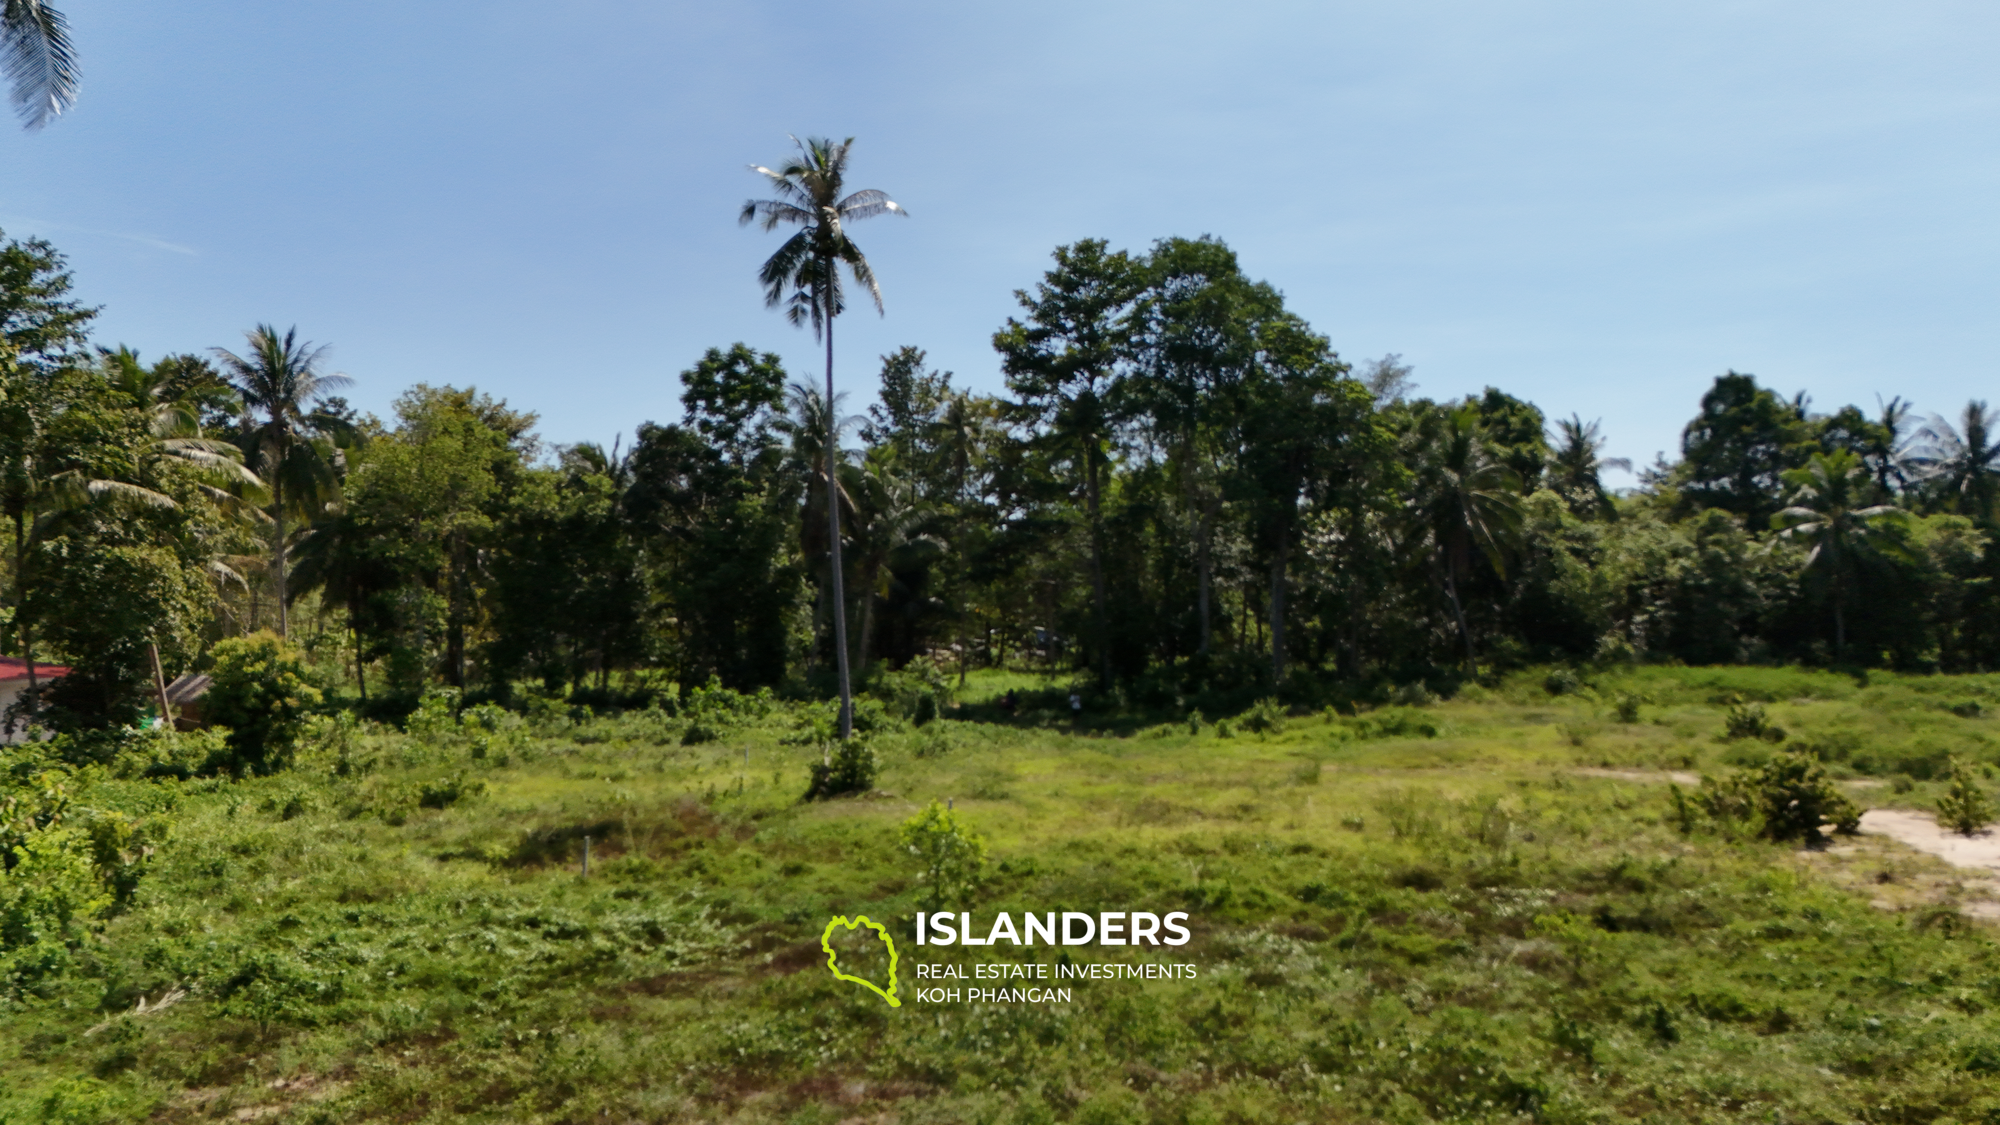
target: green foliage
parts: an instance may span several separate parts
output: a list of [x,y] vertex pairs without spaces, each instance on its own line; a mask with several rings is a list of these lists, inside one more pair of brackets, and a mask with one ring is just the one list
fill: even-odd
[[822,800],[843,796],[865,793],[873,789],[878,768],[875,754],[866,741],[857,737],[833,743],[828,761],[812,764],[810,785],[803,798],[807,801]]
[[1786,752],[1778,754],[1756,775],[1756,790],[1763,821],[1763,834],[1774,840],[1802,839],[1813,844],[1822,841],[1822,825],[1832,822],[1838,832],[1850,835],[1858,831],[1860,811],[1833,783],[1816,757],[1807,753]]
[[1285,709],[1276,698],[1267,698],[1258,701],[1255,705],[1238,717],[1238,723],[1246,730],[1260,734],[1276,733],[1284,729],[1286,717]]
[[902,824],[899,835],[900,844],[922,864],[925,900],[931,907],[967,905],[982,879],[986,862],[986,845],[981,837],[964,826],[956,813],[934,800],[923,810]]
[[1990,797],[1979,781],[1970,763],[1954,756],[1951,760],[1950,783],[1946,794],[1938,799],[1936,807],[1938,822],[1967,837],[1983,831],[1994,819],[1994,809]]
[[1725,717],[1724,738],[1730,740],[1758,739],[1771,742],[1783,742],[1787,736],[1784,729],[1770,723],[1765,707],[1762,703],[1749,702],[1731,706]]
[[302,655],[272,633],[261,633],[245,638],[232,638],[218,643],[211,652],[213,682],[203,702],[209,720],[228,729],[226,760],[214,764],[233,773],[269,774],[285,767],[293,755],[309,712],[321,702],[321,692],[307,680],[308,669]]

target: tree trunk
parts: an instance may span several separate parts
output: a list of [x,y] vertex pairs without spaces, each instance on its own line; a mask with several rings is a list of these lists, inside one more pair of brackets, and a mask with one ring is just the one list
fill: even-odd
[[38,680],[32,646],[32,634],[26,609],[25,533],[26,519],[24,510],[15,512],[16,580],[15,614],[21,646],[28,673],[28,720],[31,725],[39,707]]
[[1470,678],[1477,679],[1478,671],[1473,640],[1466,617],[1463,612],[1454,577],[1449,566],[1444,566],[1443,571],[1444,583],[1448,598],[1465,647],[1468,673]]
[[460,571],[463,546],[455,542],[447,556],[447,571],[445,578],[447,585],[447,655],[448,677],[453,687],[464,690],[464,631],[461,613],[462,609]]
[[862,602],[862,616],[859,643],[859,667],[862,678],[866,681],[871,663],[872,651],[873,609],[876,598],[875,590],[879,575],[880,563],[871,561],[867,567]]
[[273,555],[273,574],[281,638],[288,639],[288,616],[286,599],[285,548],[285,534],[284,505],[281,480],[278,475],[282,470],[282,462],[273,472],[273,485],[275,528],[275,537]]
[[355,663],[360,700],[364,706],[367,702],[365,675],[365,659],[362,640],[358,626],[358,617],[351,599],[349,605],[350,629],[353,636],[356,656]]
[[[830,538],[829,549],[839,695],[839,737],[843,742],[851,738],[853,717],[845,610],[837,475],[838,421],[834,403],[834,313],[830,294],[820,287],[814,298],[822,300],[822,310],[825,316],[827,441],[826,452],[827,493]],[[834,267],[830,260],[822,264],[828,272]]]
[[167,686],[156,642],[148,642],[148,648],[160,711],[163,729],[170,735],[175,731],[174,718],[168,696]]
[[1093,648],[1100,686],[1108,687],[1111,681],[1108,654],[1108,630],[1106,620],[1106,593],[1103,563],[1097,447],[1093,437],[1088,439],[1085,450],[1086,466],[1086,496],[1090,541],[1090,574],[1093,598]]
[[1271,646],[1271,661],[1274,689],[1283,683],[1285,672],[1285,626],[1287,579],[1287,567],[1289,544],[1287,528],[1280,526],[1271,564],[1269,605]]
[[1216,506],[1213,501],[1204,499],[1198,527],[1198,592],[1199,654],[1205,656],[1211,652],[1212,642],[1211,607],[1212,565],[1212,532]]

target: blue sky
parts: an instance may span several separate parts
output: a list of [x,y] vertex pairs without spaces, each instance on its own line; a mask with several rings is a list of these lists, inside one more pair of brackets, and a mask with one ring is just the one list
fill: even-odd
[[857,136],[852,182],[889,190],[914,216],[877,218],[855,231],[882,279],[889,313],[842,318],[840,381],[866,399],[881,352],[913,342],[976,389],[1001,388],[989,338],[1058,243],[1094,236],[1137,249],[1164,235],[1219,235],[1352,360],[1401,352],[1425,395],[1460,395],[1494,384],[1560,415],[1603,419],[1615,455],[1670,453],[1709,379],[1732,366],[1827,409],[1896,394],[1953,413],[1970,397],[1998,398],[2000,263],[2000,8],[1976,3],[1337,3],[679,4],[610,0],[276,4],[246,0],[61,0],[84,60],[82,102],[43,133],[0,132],[0,224],[11,235],[43,234],[69,253],[85,300],[105,305],[98,336],[154,355],[234,344],[252,323],[295,324],[360,383],[354,399],[380,413],[411,382],[475,384],[539,414],[552,441],[600,440],[678,414],[676,374],[708,346],[740,340],[781,353],[801,377],[817,370],[811,339],[762,307],[753,272],[778,237],[735,225],[736,208],[759,187],[744,165],[782,158],[791,132]]

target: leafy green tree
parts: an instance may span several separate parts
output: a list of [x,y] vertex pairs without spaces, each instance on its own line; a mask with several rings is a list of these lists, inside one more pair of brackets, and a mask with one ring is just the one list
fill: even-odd
[[1864,493],[1873,483],[1858,456],[1844,449],[1830,455],[1814,453],[1806,467],[1785,472],[1783,480],[1792,490],[1789,506],[1771,516],[1771,523],[1782,535],[1810,544],[1805,563],[1808,572],[1823,575],[1829,589],[1835,628],[1835,658],[1844,657],[1847,633],[1846,607],[1857,583],[1857,567],[1863,561],[1902,552],[1901,540],[1895,534],[1908,514],[1890,504],[1866,504]]
[[785,475],[778,406],[783,402],[786,375],[777,356],[738,345],[726,352],[711,348],[696,366],[683,374],[683,422],[671,425],[642,424],[633,449],[625,510],[644,546],[649,577],[668,629],[682,684],[699,683],[714,674],[733,688],[773,685],[784,677],[790,622],[802,582],[788,539],[800,496]]
[[986,860],[985,841],[966,827],[954,811],[933,800],[927,807],[904,823],[900,831],[901,843],[922,864],[927,904],[934,907],[966,902],[981,880]]
[[1551,454],[1546,438],[1546,422],[1542,411],[1534,405],[1489,386],[1481,396],[1466,399],[1477,408],[1480,427],[1493,454],[1519,477],[1522,494],[1529,494],[1545,486],[1544,476]]
[[532,431],[535,418],[474,389],[417,385],[396,400],[397,429],[370,439],[349,476],[345,496],[362,534],[374,540],[370,550],[398,576],[391,619],[396,632],[391,657],[399,689],[412,694],[436,671],[453,687],[467,687],[469,640],[483,625],[491,602],[485,597],[499,526],[524,483],[525,467],[540,450]]
[[501,518],[491,563],[493,612],[489,658],[494,679],[503,682],[514,669],[534,670],[550,688],[579,685],[594,671],[599,690],[608,689],[611,670],[638,662],[644,655],[644,584],[640,573],[638,546],[623,508],[631,477],[629,458],[591,443],[565,448],[555,469],[531,469]]
[[1160,239],[1144,262],[1146,288],[1133,313],[1133,345],[1139,369],[1128,397],[1146,416],[1168,453],[1191,522],[1195,550],[1197,653],[1206,657],[1213,645],[1214,542],[1226,498],[1236,490],[1244,389],[1258,360],[1258,325],[1282,312],[1282,300],[1271,286],[1250,283],[1242,274],[1235,253],[1217,239]]
[[0,249],[0,333],[20,363],[43,373],[72,364],[86,353],[89,326],[99,310],[81,305],[70,295],[75,281],[63,255],[44,239],[34,238],[8,241]]
[[1121,364],[1129,352],[1129,311],[1146,283],[1142,266],[1123,251],[1111,252],[1103,240],[1085,240],[1055,250],[1055,263],[1032,293],[1017,291],[1015,296],[1027,319],[1011,319],[993,338],[1009,388],[1018,397],[1021,416],[1033,427],[1052,467],[1066,468],[1073,488],[1082,493],[1086,515],[1092,630],[1091,651],[1101,683],[1111,681],[1107,623],[1103,508],[1104,480],[1123,407],[1117,395]]
[[1238,457],[1242,491],[1259,550],[1266,560],[1271,673],[1274,684],[1282,683],[1286,672],[1289,567],[1306,500],[1331,498],[1354,469],[1354,462],[1384,451],[1372,418],[1372,398],[1361,384],[1346,377],[1348,370],[1325,341],[1296,316],[1269,315],[1256,326],[1258,359],[1243,387]]
[[78,68],[65,16],[43,0],[6,0],[0,11],[0,70],[12,84],[11,98],[26,129],[37,130],[74,104],[78,82]]
[[[744,203],[740,223],[759,222],[767,233],[784,224],[801,228],[762,265],[759,275],[769,308],[783,305],[793,325],[809,324],[823,337],[826,351],[825,400],[835,404],[833,322],[845,306],[840,266],[845,265],[857,285],[868,291],[880,314],[883,308],[879,288],[865,256],[845,231],[849,224],[887,212],[908,214],[885,193],[871,188],[845,195],[846,166],[853,141],[814,138],[798,143],[799,154],[776,170],[753,165],[753,170],[767,178],[778,198]],[[848,662],[839,503],[831,491],[837,487],[835,461],[839,440],[837,432],[829,428],[826,444],[830,566],[840,700],[840,736],[844,741],[852,735],[853,713]]]
[[308,715],[323,700],[320,690],[311,683],[303,656],[283,638],[265,631],[246,637],[225,639],[212,648],[211,685],[203,699],[206,718],[229,731],[225,742],[229,755],[228,761],[212,763],[211,768],[225,768],[235,774],[269,775],[288,765]]
[[1682,445],[1684,460],[1677,473],[1684,505],[1690,509],[1713,506],[1746,518],[1752,526],[1763,526],[1782,503],[1784,471],[1800,466],[1819,448],[1806,417],[1803,396],[1790,402],[1757,385],[1754,376],[1731,371],[1718,378],[1702,399],[1700,413],[1684,430]]
[[287,517],[307,522],[319,515],[338,492],[341,457],[330,439],[344,429],[339,419],[315,408],[334,392],[352,384],[347,376],[320,372],[327,349],[297,339],[296,327],[280,336],[272,325],[259,325],[245,334],[250,346],[247,358],[220,348],[214,350],[243,403],[248,460],[270,493],[273,528],[270,567],[275,590],[280,636],[289,636],[287,576]]

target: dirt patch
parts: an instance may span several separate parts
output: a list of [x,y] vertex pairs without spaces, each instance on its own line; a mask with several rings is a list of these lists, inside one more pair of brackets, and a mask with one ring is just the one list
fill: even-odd
[[1930,816],[1906,810],[1876,809],[1863,814],[1862,835],[1819,852],[1801,852],[1798,856],[1837,884],[1867,897],[1876,908],[1897,912],[1953,909],[1968,917],[1992,921],[2000,920],[2000,838],[1990,834],[1966,839],[1939,827]]
[[1649,771],[1586,767],[1573,770],[1576,775],[1619,780],[1660,783],[1667,782],[1690,786],[1700,785],[1700,775],[1685,771]]
[[1865,812],[1861,822],[1862,832],[1884,835],[1917,849],[1940,858],[1956,867],[1977,869],[1986,872],[2000,874],[2000,835],[1989,831],[1969,837],[1944,829],[1929,815],[1908,810],[1875,809]]

